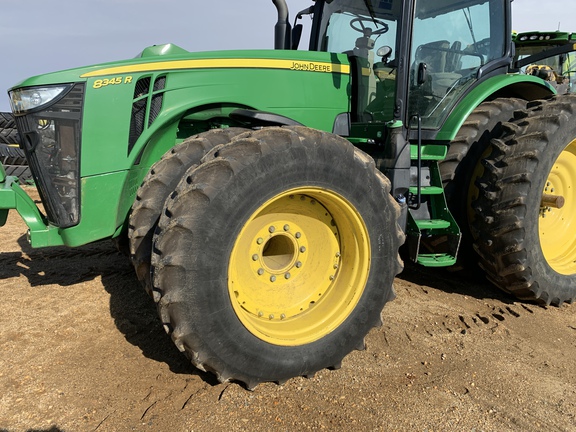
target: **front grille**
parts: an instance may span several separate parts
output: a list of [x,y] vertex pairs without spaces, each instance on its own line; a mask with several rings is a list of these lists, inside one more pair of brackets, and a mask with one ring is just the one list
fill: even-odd
[[40,111],[30,113],[16,117],[16,121],[22,140],[22,145],[26,154],[34,179],[46,211],[48,220],[53,224],[62,228],[70,227],[78,224],[80,219],[80,163],[81,123],[84,94],[84,83],[76,83],[67,94],[52,105],[45,107]]

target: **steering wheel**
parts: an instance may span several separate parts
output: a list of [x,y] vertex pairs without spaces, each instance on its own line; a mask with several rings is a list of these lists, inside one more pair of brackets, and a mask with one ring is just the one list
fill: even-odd
[[[368,37],[374,35],[381,35],[388,32],[389,28],[388,24],[380,20],[370,18],[358,17],[350,21],[350,27],[356,31],[357,31]],[[366,23],[381,25],[383,27],[376,29],[374,32],[371,27],[367,27]],[[367,31],[369,32],[367,35]]]

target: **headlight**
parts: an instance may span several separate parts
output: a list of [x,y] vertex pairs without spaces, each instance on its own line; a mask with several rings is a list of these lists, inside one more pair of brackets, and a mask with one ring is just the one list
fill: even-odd
[[10,91],[9,93],[12,110],[14,114],[20,114],[38,109],[49,103],[53,102],[62,95],[71,87],[68,85],[61,85],[57,86],[32,87],[17,89]]

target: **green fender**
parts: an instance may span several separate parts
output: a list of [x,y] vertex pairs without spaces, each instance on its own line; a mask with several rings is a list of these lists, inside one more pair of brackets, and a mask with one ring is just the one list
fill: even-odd
[[506,75],[501,75],[492,77],[481,83],[465,96],[454,109],[435,138],[440,141],[452,141],[455,137],[464,122],[475,108],[483,102],[487,100],[494,99],[498,97],[514,97],[529,100],[541,99],[556,94],[554,87],[541,79],[529,75],[510,74]]

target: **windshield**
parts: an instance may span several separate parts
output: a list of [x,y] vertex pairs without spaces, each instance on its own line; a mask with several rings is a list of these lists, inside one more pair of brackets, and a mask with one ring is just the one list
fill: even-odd
[[320,50],[330,52],[347,53],[350,59],[355,83],[352,100],[352,122],[387,121],[393,119],[396,89],[396,57],[399,34],[398,23],[401,17],[403,2],[395,0],[335,0],[325,4],[320,29]]
[[413,60],[410,81],[409,115],[421,115],[423,127],[436,128],[440,126],[452,107],[463,94],[476,80],[479,69],[490,61],[501,58],[505,51],[505,14],[502,0],[471,1],[453,0],[444,0],[435,2],[428,0],[417,0],[411,54]]
[[506,51],[506,26],[505,0],[414,0],[413,31],[411,41],[409,65],[409,76],[397,77],[397,71],[402,51],[400,45],[404,8],[409,2],[398,0],[333,0],[324,2],[319,31],[318,49],[329,52],[346,53],[350,59],[354,81],[351,112],[353,122],[379,122],[391,120],[397,115],[396,104],[397,79],[403,79],[403,88],[409,87],[407,116],[421,115],[424,128],[438,128],[462,95],[476,82],[480,68],[494,60],[502,58]]
[[[358,38],[364,35],[362,31],[363,27],[379,33],[372,36],[377,46],[387,45],[395,48],[396,38],[396,22],[399,18],[400,11],[392,9],[392,1],[371,0],[372,2],[360,0],[336,0],[325,6],[321,28],[321,50],[331,52],[346,52],[354,49]],[[385,25],[389,29],[384,31]]]
[[[540,60],[532,64],[527,65],[520,70],[520,73],[536,76],[541,78],[553,85],[559,94],[572,93],[576,93],[576,53],[570,51],[570,53],[553,56]],[[516,48],[516,60],[520,60],[548,49],[556,47],[561,45],[533,45],[529,46],[521,46]]]

